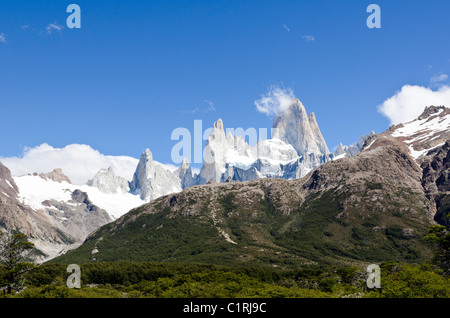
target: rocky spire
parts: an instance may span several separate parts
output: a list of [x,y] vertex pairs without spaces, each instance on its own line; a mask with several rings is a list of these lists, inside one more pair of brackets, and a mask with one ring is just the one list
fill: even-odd
[[282,140],[292,145],[297,152],[299,156],[304,156],[310,153],[317,154],[329,154],[329,150],[318,126],[315,115],[314,113],[307,114],[304,106],[298,99],[294,98],[288,109],[280,113],[275,119],[273,123],[274,133],[274,137]]
[[151,151],[147,148],[141,155],[138,165],[134,174],[133,179],[130,184],[130,190],[135,193],[140,192],[141,198],[144,199],[150,199],[151,195],[149,187],[148,180],[154,176],[155,170],[155,165]]
[[132,180],[130,183],[130,191],[136,194],[139,194],[142,200],[149,201],[166,194],[181,191],[181,183],[177,174],[165,169],[159,164],[155,163],[150,149],[146,149],[142,154]]
[[227,138],[226,138],[222,120],[219,118],[214,124],[210,135],[208,138],[206,146],[204,153],[204,164],[201,169],[199,176],[199,184],[206,184],[209,180],[213,180],[216,182],[220,182],[223,174],[225,170],[226,160]]

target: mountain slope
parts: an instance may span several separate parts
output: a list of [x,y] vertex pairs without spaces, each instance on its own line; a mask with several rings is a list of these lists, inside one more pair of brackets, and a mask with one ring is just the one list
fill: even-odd
[[[301,179],[289,180],[268,178],[245,182],[215,183],[191,187],[179,193],[161,197],[126,214],[119,219],[95,231],[81,247],[54,260],[56,262],[88,262],[94,257],[96,261],[179,261],[233,264],[258,264],[282,266],[292,266],[315,263],[358,263],[392,261],[418,262],[430,256],[429,246],[424,240],[424,236],[438,214],[444,215],[449,205],[447,199],[449,166],[447,157],[449,144],[438,142],[434,150],[425,155],[430,161],[419,161],[410,148],[410,144],[395,133],[397,128],[378,135],[371,136],[365,143],[362,151],[353,157],[335,160],[325,163]],[[438,128],[432,138],[445,140],[447,130]],[[426,120],[433,121],[435,113],[428,110],[418,121]],[[426,172],[431,170],[420,166],[421,162],[434,167],[433,173]],[[435,197],[444,198],[439,208]],[[429,148],[429,143],[425,146],[417,142],[415,146]],[[436,187],[426,187],[434,183]]]
[[[89,261],[92,249],[99,251],[94,257],[100,261],[136,260],[193,261],[236,263],[272,263],[280,266],[321,262],[353,262],[392,260],[417,260],[428,255],[427,247],[421,239],[431,222],[425,196],[420,193],[420,173],[418,169],[410,174],[409,170],[414,164],[397,149],[374,150],[369,157],[362,156],[351,162],[341,160],[324,165],[306,178],[300,180],[264,179],[243,183],[213,184],[191,187],[178,194],[163,197],[130,212],[117,221],[99,229],[76,251],[70,252],[58,261]],[[388,171],[380,166],[379,171],[367,172],[367,165],[373,165],[373,159],[378,160],[387,155],[400,164],[398,171],[381,174]],[[71,255],[79,255],[72,260]]]

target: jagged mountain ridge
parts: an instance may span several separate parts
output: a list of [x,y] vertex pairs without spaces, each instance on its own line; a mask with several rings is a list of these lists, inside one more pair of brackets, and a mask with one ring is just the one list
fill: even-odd
[[330,153],[318,126],[314,113],[307,114],[305,107],[298,99],[294,98],[289,108],[278,115],[273,122],[273,129],[274,133],[271,139],[259,140],[255,146],[250,146],[243,137],[225,133],[223,120],[219,119],[214,123],[204,151],[204,163],[198,175],[188,168],[188,163],[185,159],[178,171],[170,171],[162,166],[158,167],[153,161],[153,156],[148,148],[142,155],[130,186],[132,192],[137,193],[146,201],[157,198],[162,195],[179,191],[193,185],[205,184],[211,181],[221,183],[228,180],[237,181],[247,181],[262,178],[273,178],[294,179],[302,177],[317,167],[338,157],[352,156],[360,150],[362,141],[350,147],[340,148],[338,153]]
[[[203,166],[198,174],[193,172],[186,157],[178,169],[172,170],[154,160],[152,152],[148,148],[142,153],[135,173],[129,183],[130,192],[139,196],[143,201],[149,201],[166,194],[178,192],[193,185],[205,184],[211,181],[221,183],[227,180],[244,181],[269,177],[292,179],[301,177],[318,166],[333,159],[335,155],[330,153],[317,124],[314,113],[307,115],[304,107],[298,99],[293,99],[290,108],[276,117],[273,123],[275,134],[271,139],[260,140],[253,148],[246,142],[244,137],[225,133],[223,121],[219,118],[214,124],[206,145]],[[105,171],[98,173],[103,176],[100,183],[97,176],[88,183],[110,192],[110,188],[117,188],[112,176],[105,177]],[[107,173],[112,174],[113,170]],[[293,146],[298,146],[298,150]]]
[[[95,260],[100,261],[179,261],[236,264],[260,264],[285,267],[319,263],[359,263],[391,261],[417,262],[429,257],[430,249],[423,239],[430,225],[438,221],[450,226],[448,215],[450,211],[450,144],[446,122],[449,117],[446,108],[427,108],[423,115],[413,122],[394,127],[383,133],[367,138],[361,151],[353,157],[329,161],[299,179],[264,178],[238,183],[213,183],[192,186],[178,193],[164,196],[131,211],[120,218],[92,233],[81,247],[53,261],[58,262],[86,262],[92,259],[91,250],[96,249]],[[406,137],[403,129],[414,126],[420,128]],[[432,129],[428,127],[434,123],[441,123]],[[422,149],[421,155],[417,156],[418,149]]]

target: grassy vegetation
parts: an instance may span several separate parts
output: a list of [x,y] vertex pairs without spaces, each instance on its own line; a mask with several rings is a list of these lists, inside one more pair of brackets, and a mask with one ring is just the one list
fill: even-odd
[[[323,193],[319,192],[307,199],[292,216],[296,219],[292,222],[289,230],[275,234],[277,245],[287,248],[294,254],[310,259],[314,259],[326,264],[335,264],[341,260],[353,260],[357,262],[381,262],[385,261],[420,262],[430,256],[429,244],[423,238],[427,232],[427,227],[418,222],[411,221],[412,213],[396,213],[396,209],[386,209],[382,212],[375,212],[376,208],[371,201],[365,201],[358,207],[347,206],[345,210],[342,204],[348,196],[345,192],[332,189]],[[413,228],[411,235],[405,234],[405,228]],[[379,189],[379,185],[375,185],[371,188]]]
[[166,217],[169,211],[156,214],[145,214],[113,232],[105,231],[100,240],[96,237],[85,243],[82,247],[67,254],[61,259],[55,259],[54,262],[73,263],[88,262],[92,259],[91,252],[96,247],[100,252],[95,255],[96,261],[106,261],[110,262],[121,261],[160,261],[171,262],[175,261],[188,262],[194,259],[203,262],[214,259],[218,253],[226,260],[226,254],[232,246],[218,237],[216,228],[210,222],[198,219],[201,217],[193,216],[186,218],[174,218]]

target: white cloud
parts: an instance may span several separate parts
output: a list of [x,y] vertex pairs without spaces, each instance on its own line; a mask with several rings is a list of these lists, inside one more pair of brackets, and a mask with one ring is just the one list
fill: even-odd
[[207,109],[207,111],[211,111],[215,112],[216,110],[215,106],[214,108],[214,103],[211,101],[207,99],[203,100],[210,106]]
[[443,105],[450,108],[450,86],[442,86],[435,90],[426,87],[415,85],[404,85],[401,90],[396,92],[393,96],[387,99],[380,105],[378,107],[379,112],[389,118],[391,124],[397,124],[407,122],[415,119],[421,114],[426,106],[439,106]]
[[7,44],[6,43],[6,35],[4,33],[0,33],[0,42]]
[[285,24],[282,25],[284,29],[288,32],[290,32],[290,28]]
[[51,171],[56,168],[61,168],[64,172],[74,184],[81,185],[85,183],[90,179],[102,168],[112,167],[116,174],[125,178],[131,180],[139,160],[137,159],[125,156],[107,156],[94,149],[87,145],[77,144],[72,144],[62,148],[55,148],[45,143],[33,148],[26,148],[22,157],[16,157],[0,158],[0,160],[5,166],[9,168],[14,176],[18,176],[35,172],[40,173],[46,173]]
[[271,86],[267,94],[266,95],[262,95],[260,99],[254,102],[258,111],[269,116],[276,115],[279,113],[288,109],[292,102],[292,99],[295,98],[293,91],[289,88],[283,89],[277,86]]
[[302,39],[308,42],[314,42],[315,40],[315,36],[311,35],[304,35],[303,34]]
[[430,79],[430,83],[433,84],[437,84],[446,81],[448,79],[448,75],[447,74],[439,73],[441,74],[436,74],[431,77]]
[[201,112],[201,111],[206,113],[207,112],[215,112],[217,111],[215,107],[213,102],[207,99],[204,99],[204,102],[209,105],[208,106],[207,108],[201,107],[195,107],[194,109],[190,109],[182,110],[181,112],[184,114],[195,114]]
[[194,114],[199,112],[200,110],[197,106],[196,108],[189,110],[182,110],[181,112],[184,114]]
[[48,34],[49,34],[53,33],[51,32],[55,30],[57,31],[61,31],[63,28],[63,26],[56,23],[56,22],[54,23],[49,23],[51,24],[47,25],[46,30]]

